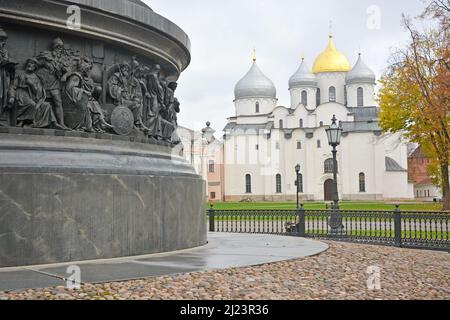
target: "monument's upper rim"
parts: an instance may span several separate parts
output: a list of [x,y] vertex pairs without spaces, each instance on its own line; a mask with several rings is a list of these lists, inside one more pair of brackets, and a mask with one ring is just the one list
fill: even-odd
[[139,5],[147,8],[153,11],[147,4],[140,0],[127,0],[134,3],[135,3]]
[[110,13],[135,20],[136,21],[143,23],[161,32],[170,36],[179,42],[190,52],[191,44],[188,35],[177,25],[171,21],[155,12],[146,4],[142,1],[138,0],[72,0],[68,1],[62,0],[58,0],[62,2],[69,2],[77,4],[81,6],[90,7]]

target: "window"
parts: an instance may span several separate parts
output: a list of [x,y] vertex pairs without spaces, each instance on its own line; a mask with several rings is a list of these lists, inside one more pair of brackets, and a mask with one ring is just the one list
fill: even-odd
[[[325,159],[324,166],[324,172],[327,173],[333,173],[334,164],[334,160],[332,159],[327,159],[326,161]],[[337,170],[338,172],[338,168],[337,166]]]
[[297,141],[297,148],[298,150],[302,149],[302,145],[301,141]]
[[215,198],[216,200],[216,193],[215,192],[211,192],[210,197],[210,199],[214,200]]
[[276,147],[275,145],[276,150],[279,150],[280,148],[280,143],[278,142],[276,142]]
[[256,102],[255,108],[255,112],[258,113],[260,112],[260,103],[258,102]]
[[279,128],[282,129],[283,129],[284,126],[283,121],[284,120],[279,120]]
[[366,186],[365,175],[364,173],[360,173],[359,176],[359,192],[366,192]]
[[344,105],[347,106],[348,104],[348,99],[347,86],[344,86]]
[[300,119],[299,122],[299,128],[303,128],[304,126],[303,119]]
[[317,140],[317,148],[321,148],[321,140]]
[[248,194],[252,193],[252,186],[251,175],[249,174],[247,174],[245,178],[246,182],[246,193],[248,193]]
[[215,171],[215,162],[212,160],[209,161],[209,165],[208,169],[209,173],[214,173]]
[[276,177],[276,193],[282,193],[282,185],[281,187],[282,179],[281,174],[277,174]]
[[319,88],[318,88],[316,92],[316,106],[319,106],[321,103],[321,92]]
[[357,106],[360,107],[364,106],[364,91],[362,87],[358,87],[357,92]]
[[307,106],[308,103],[307,98],[307,91],[303,90],[305,91],[302,91],[301,96],[301,103],[305,106]]
[[[303,175],[301,174],[300,173],[298,179],[299,183],[298,192],[301,193],[303,193],[304,192],[303,187]],[[297,188],[297,179],[294,183],[294,184]]]
[[320,121],[320,127],[323,127],[324,124],[323,121]]
[[329,102],[336,102],[336,88],[332,86],[329,89]]
[[257,144],[256,146],[256,150],[259,150],[259,145]]

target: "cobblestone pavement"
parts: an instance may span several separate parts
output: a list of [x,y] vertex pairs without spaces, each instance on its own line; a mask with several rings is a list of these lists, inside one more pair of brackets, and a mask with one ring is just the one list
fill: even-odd
[[[450,300],[450,254],[443,252],[422,251],[378,246],[328,242],[330,250],[317,256],[296,260],[251,267],[185,274],[133,281],[101,284],[96,285],[86,284],[79,290],[69,290],[62,287],[12,292],[0,292],[0,300],[15,299],[80,299],[123,300],[136,299],[169,300],[174,299],[191,300],[230,299],[243,300],[264,299],[273,300],[356,299],[441,299]],[[367,284],[369,276],[367,268],[380,267],[380,290],[369,290]]]

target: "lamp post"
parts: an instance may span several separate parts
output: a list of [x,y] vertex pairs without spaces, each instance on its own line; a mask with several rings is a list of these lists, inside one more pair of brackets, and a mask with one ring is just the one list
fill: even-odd
[[337,234],[341,230],[343,229],[342,220],[339,215],[339,198],[337,178],[337,148],[340,144],[340,142],[343,130],[337,123],[336,117],[334,114],[331,125],[326,131],[330,147],[332,145],[333,161],[333,202],[332,215],[330,221],[330,225],[333,234]]
[[296,174],[296,183],[297,187],[296,189],[297,205],[297,209],[301,208],[300,207],[299,197],[300,189],[300,174],[301,168],[300,164],[297,164],[295,168]]

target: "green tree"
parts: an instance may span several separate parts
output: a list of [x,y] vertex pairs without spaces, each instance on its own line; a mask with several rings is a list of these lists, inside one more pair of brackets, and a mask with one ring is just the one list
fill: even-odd
[[439,182],[443,193],[443,210],[450,210],[450,190],[449,179],[450,151],[450,51],[449,25],[450,17],[450,0],[437,0],[431,2],[422,15],[417,19],[424,20],[430,17],[437,22],[436,27],[418,30],[414,25],[412,20],[403,15],[403,23],[410,36],[409,44],[404,48],[399,48],[391,57],[391,63],[381,80],[381,87],[378,98],[381,108],[381,128],[387,132],[401,132],[406,138],[423,146],[426,155],[432,159],[429,171],[433,173],[434,182]]

